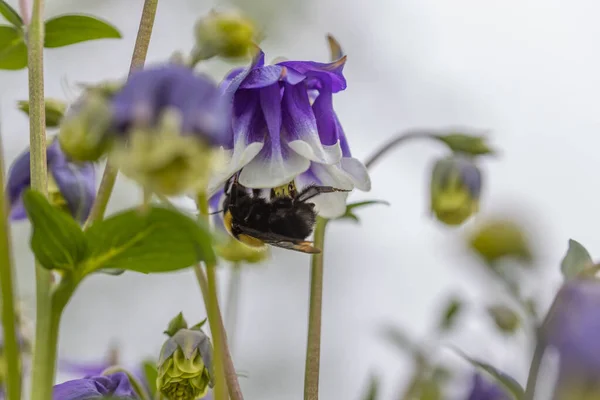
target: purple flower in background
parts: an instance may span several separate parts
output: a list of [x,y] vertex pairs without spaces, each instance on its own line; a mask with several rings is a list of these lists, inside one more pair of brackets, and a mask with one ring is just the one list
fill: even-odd
[[111,398],[136,399],[138,398],[131,385],[130,381],[125,373],[119,372],[114,374],[105,376],[97,376],[69,381],[54,386],[53,393],[53,400],[82,400],[104,398],[104,397]]
[[124,87],[116,93],[112,100],[113,119],[117,134],[126,135],[136,126],[155,126],[159,124],[164,112],[172,111],[176,112],[179,120],[180,133],[184,135],[196,135],[212,144],[221,145],[226,143],[226,133],[227,124],[225,104],[217,87],[209,78],[195,74],[192,69],[174,64],[169,64],[149,68],[135,72],[127,81]]
[[[70,213],[76,220],[83,222],[87,219],[96,196],[95,187],[95,171],[93,163],[78,163],[70,161],[61,150],[58,141],[52,140],[47,149],[48,181],[48,193],[50,202]],[[30,153],[28,149],[14,161],[9,170],[6,190],[10,201],[10,219],[14,221],[22,220],[28,218],[22,200],[22,194],[31,185],[30,162]]]
[[479,373],[474,373],[472,380],[472,386],[467,398],[467,400],[510,400],[512,399],[501,385],[487,379]]
[[113,126],[116,136],[111,152],[112,159],[126,175],[153,191],[170,196],[178,195],[188,191],[205,191],[215,162],[213,149],[228,143],[227,130],[229,119],[227,103],[215,83],[207,77],[197,75],[189,68],[174,63],[142,70],[133,74],[111,100]]
[[[228,140],[223,149],[229,165],[210,182],[209,191],[213,196],[231,175],[240,171],[239,182],[249,188],[271,189],[294,181],[299,190],[310,184],[333,186],[340,189],[351,189],[370,190],[370,179],[365,167],[360,161],[352,157],[345,134],[333,109],[332,96],[346,88],[346,81],[342,73],[346,58],[342,57],[332,63],[320,63],[309,61],[286,61],[271,65],[264,65],[264,52],[260,51],[248,68],[233,70],[222,84],[222,89],[230,104],[232,116]],[[347,193],[335,193],[315,197],[316,210],[324,217],[333,218],[344,213]]]
[[600,342],[597,337],[600,330],[600,281],[593,279],[586,280],[581,279],[568,282],[562,287],[557,296],[555,305],[551,312],[546,331],[548,345],[557,350],[559,357],[559,370],[555,394],[557,399],[586,398],[600,398]]

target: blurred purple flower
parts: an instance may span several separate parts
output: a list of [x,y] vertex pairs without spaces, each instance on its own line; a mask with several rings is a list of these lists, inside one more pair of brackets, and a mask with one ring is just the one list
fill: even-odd
[[[209,186],[209,194],[214,195],[229,177],[240,170],[239,183],[249,188],[271,189],[294,181],[300,190],[309,184],[326,185],[348,190],[355,188],[366,191],[370,189],[370,179],[365,167],[360,161],[352,157],[345,134],[333,109],[332,95],[346,89],[346,81],[342,73],[346,58],[342,57],[332,63],[320,63],[309,61],[286,61],[271,65],[264,65],[264,54],[261,50],[248,68],[233,70],[224,81],[221,87],[230,104],[232,117],[228,141],[223,148],[229,166],[217,174]],[[348,193],[334,193],[315,197],[316,210],[323,216],[332,218],[345,213],[345,201]]]
[[[96,196],[95,187],[95,171],[93,163],[76,163],[67,159],[56,140],[52,141],[47,147],[48,183],[49,200],[55,205],[63,208],[71,214],[76,220],[83,222],[87,219]],[[10,217],[12,221],[25,220],[27,216],[22,200],[22,194],[31,185],[30,162],[30,153],[28,149],[16,159],[11,166],[8,173],[7,190],[11,208]]]
[[116,93],[112,100],[113,116],[113,123],[118,134],[127,135],[131,128],[138,126],[145,127],[159,124],[164,111],[171,110],[177,111],[181,125],[181,133],[185,135],[196,135],[214,145],[221,145],[227,143],[226,131],[228,120],[226,105],[216,85],[208,77],[196,75],[192,69],[174,64],[168,64],[140,70],[131,75],[122,89]]
[[597,337],[600,330],[600,281],[593,279],[581,279],[567,282],[561,289],[557,295],[556,302],[548,321],[546,336],[548,345],[557,350],[559,357],[559,370],[556,388],[556,394],[559,399],[572,397],[573,393],[589,399],[592,393],[600,398],[600,342]]
[[126,374],[121,372],[105,376],[97,376],[69,381],[54,386],[53,393],[53,400],[81,400],[94,399],[106,397],[113,398],[136,399],[138,398],[132,387]]
[[502,387],[500,384],[491,381],[485,378],[479,373],[474,373],[472,380],[472,386],[469,394],[466,400],[513,400]]

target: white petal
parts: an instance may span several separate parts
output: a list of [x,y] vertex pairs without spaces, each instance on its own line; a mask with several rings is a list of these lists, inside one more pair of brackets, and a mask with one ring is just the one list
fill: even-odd
[[[311,178],[310,174],[305,174],[298,177],[297,182],[299,187],[301,188],[311,184],[315,184],[325,186],[330,186],[341,189],[350,190],[354,188],[353,181],[346,172],[341,169],[340,165],[328,165],[312,163],[310,171],[315,178]],[[344,214],[346,210],[346,199],[350,193],[333,193],[321,194],[310,200],[314,204],[318,214],[326,218],[336,218]]]
[[335,145],[322,145],[317,133],[314,135],[304,135],[304,140],[295,140],[288,143],[288,146],[294,151],[300,155],[312,161],[324,164],[334,164],[339,162],[342,158],[342,150],[338,141]]
[[342,169],[347,173],[348,177],[352,180],[354,187],[362,191],[371,191],[371,180],[368,171],[364,165],[359,159],[346,157],[341,159],[340,164]]
[[199,211],[197,207],[196,202],[190,197],[185,195],[179,196],[167,197],[167,200],[175,207],[182,212],[194,215],[198,215]]
[[310,165],[310,161],[294,152],[290,152],[284,159],[280,157],[273,158],[257,156],[244,167],[241,172],[239,178],[239,182],[244,186],[252,188],[271,188],[283,185],[289,182],[308,169]]
[[348,193],[339,193],[332,193],[319,195],[311,200],[315,205],[316,212],[321,216],[325,218],[332,219],[337,218],[341,216],[346,212],[346,208]]
[[220,189],[228,178],[252,161],[262,149],[265,144],[258,142],[256,142],[246,145],[244,137],[241,135],[234,146],[233,150],[228,150],[221,148],[221,153],[220,157],[224,157],[224,163],[222,168],[218,168],[213,172],[213,176],[208,186],[208,195],[212,196],[216,191]]

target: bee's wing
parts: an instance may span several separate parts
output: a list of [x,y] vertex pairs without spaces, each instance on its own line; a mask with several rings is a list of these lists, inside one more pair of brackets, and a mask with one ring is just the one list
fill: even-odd
[[248,227],[238,226],[242,233],[260,240],[270,245],[286,249],[312,254],[316,254],[321,253],[321,250],[314,247],[312,242],[296,239],[281,235],[269,232],[262,232]]

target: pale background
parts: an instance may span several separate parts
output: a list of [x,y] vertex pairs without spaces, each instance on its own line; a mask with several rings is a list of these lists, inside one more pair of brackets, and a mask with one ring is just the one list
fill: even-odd
[[[363,158],[394,133],[407,128],[464,125],[490,130],[491,141],[503,152],[501,158],[484,162],[487,180],[482,201],[483,214],[514,209],[530,223],[544,276],[534,282],[546,305],[559,280],[558,266],[570,236],[585,244],[594,255],[600,253],[595,222],[600,216],[592,172],[600,169],[598,154],[600,67],[598,48],[600,3],[592,0],[408,0],[248,1],[238,0],[239,5],[255,14],[268,35],[263,45],[269,61],[281,55],[293,59],[327,60],[328,54],[324,37],[329,31],[339,39],[349,57],[345,70],[349,88],[335,98],[336,109],[350,139],[355,156]],[[477,274],[478,265],[461,248],[464,229],[450,230],[430,219],[427,207],[428,169],[433,159],[444,154],[442,147],[419,142],[397,152],[374,168],[372,193],[356,193],[353,198],[388,199],[393,205],[362,210],[363,225],[332,223],[327,236],[323,322],[321,392],[323,400],[358,399],[371,372],[383,375],[383,399],[390,399],[409,374],[410,362],[381,338],[381,326],[391,324],[406,327],[415,337],[426,337],[446,296],[456,293],[483,306],[491,294]],[[309,279],[308,256],[277,250],[271,263],[243,270],[240,316],[234,347],[235,366],[248,377],[240,378],[247,400],[293,400],[302,398]],[[131,364],[143,357],[157,355],[164,338],[161,333],[169,319],[181,310],[192,323],[206,316],[191,270],[180,273],[150,276],[128,273],[120,277],[95,276],[84,282],[67,308],[61,332],[60,357],[92,361],[100,359],[111,342],[121,343],[124,363]],[[92,13],[110,20],[123,32],[124,40],[92,42],[45,52],[46,95],[73,100],[75,84],[123,76],[127,71],[141,9],[142,0],[48,0],[47,16],[70,12]],[[524,379],[527,358],[523,336],[513,340],[496,335],[476,304],[463,332],[452,343]],[[192,22],[216,4],[189,0],[163,0],[160,4],[148,57],[150,63],[166,59],[174,50],[188,51],[192,44]],[[28,143],[27,119],[14,108],[16,100],[27,98],[27,72],[1,72],[0,79],[2,131],[9,164]],[[29,224],[14,225],[19,291],[32,313],[34,292],[32,258],[28,251]],[[125,179],[120,179],[110,209],[114,211],[137,203],[140,193]],[[210,63],[211,72],[217,77],[231,67],[223,63]],[[220,278],[224,286],[228,275],[224,270]]]

